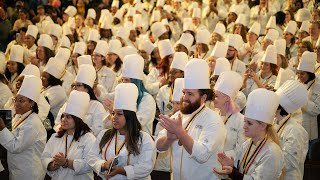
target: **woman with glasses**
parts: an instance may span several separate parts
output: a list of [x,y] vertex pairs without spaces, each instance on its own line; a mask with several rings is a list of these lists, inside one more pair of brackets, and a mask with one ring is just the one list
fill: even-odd
[[7,151],[7,159],[10,179],[44,180],[45,172],[41,164],[41,153],[44,149],[47,137],[46,131],[38,115],[38,105],[41,88],[41,81],[39,77],[33,76],[25,76],[21,87],[13,101],[15,105],[15,110],[16,114],[12,120],[12,127],[6,127],[4,120],[0,118],[0,143]]
[[[77,76],[75,80],[71,86],[73,91],[74,90],[84,92],[88,94],[90,98],[89,106],[88,108],[83,110],[85,114],[82,120],[88,125],[94,135],[97,136],[101,130],[105,129],[106,126],[111,126],[111,122],[107,122],[107,116],[108,118],[109,114],[104,108],[102,104],[98,101],[93,89],[96,78],[96,74],[95,70],[93,66],[88,64],[82,64],[84,65],[80,65],[79,71]],[[61,126],[61,118],[62,114],[66,107],[67,103],[65,103],[63,107],[60,109],[57,117],[55,121],[55,128],[56,132],[58,132]]]
[[53,134],[46,145],[41,157],[42,165],[46,169],[47,173],[53,180],[58,179],[78,179],[82,180],[93,179],[93,173],[91,168],[87,163],[85,159],[95,140],[95,138],[87,124],[83,122],[87,110],[89,106],[90,97],[87,93],[73,90],[70,94],[67,104],[61,117],[61,127],[57,133]]
[[104,130],[98,135],[96,140],[88,155],[87,162],[92,168],[102,179],[151,179],[150,174],[154,165],[156,154],[154,142],[149,134],[141,130],[141,125],[136,114],[137,107],[138,91],[136,85],[129,83],[120,83],[115,89],[114,109],[112,119],[112,128],[110,129]]

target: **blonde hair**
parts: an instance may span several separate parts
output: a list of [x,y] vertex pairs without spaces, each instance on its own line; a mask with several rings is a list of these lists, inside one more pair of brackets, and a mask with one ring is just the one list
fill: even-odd
[[278,134],[276,133],[271,124],[267,124],[266,131],[268,137],[274,142],[278,145],[280,146],[280,142]]

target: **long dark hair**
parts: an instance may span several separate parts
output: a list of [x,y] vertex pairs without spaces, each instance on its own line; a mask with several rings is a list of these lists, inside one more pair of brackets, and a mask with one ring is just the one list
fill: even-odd
[[308,80],[304,83],[306,84],[315,79],[316,78],[315,74],[310,72],[306,72],[308,75]]
[[[80,118],[73,115],[70,115],[73,119],[75,123],[75,127],[74,138],[75,141],[78,141],[80,137],[89,132],[91,132],[91,130],[87,124],[83,122]],[[63,137],[66,132],[67,131],[61,128],[58,132],[56,137],[60,138]],[[61,119],[64,117],[64,114],[62,114]]]
[[[44,48],[45,58],[43,62],[44,64],[48,64],[46,63],[48,62],[50,58],[55,56],[54,51],[51,50],[47,47],[41,46]],[[37,57],[38,59],[38,54]]]
[[95,94],[94,93],[93,89],[88,85],[83,83],[84,88],[85,88],[89,91],[87,93],[89,94],[90,98],[90,100],[98,100]]
[[[125,128],[127,133],[125,137],[125,144],[129,154],[137,155],[141,153],[140,152],[138,145],[138,141],[142,139],[142,137],[140,133],[141,129],[141,125],[137,118],[135,111],[123,110],[126,122]],[[112,140],[113,136],[117,133],[117,129],[113,128],[112,129],[108,129],[103,136],[99,144],[100,152],[101,153],[102,153],[102,149],[107,143],[108,142]]]
[[[17,65],[17,71],[18,77],[20,75],[23,70],[24,70],[25,66],[23,63],[17,62],[16,61]],[[4,74],[7,79],[10,80],[13,74],[11,74],[11,73],[8,69],[7,67],[5,70],[5,73]]]
[[48,73],[49,75],[48,82],[48,86],[54,86],[58,85],[62,86],[62,82],[63,83],[60,79],[58,79],[52,75]]
[[[113,69],[113,71],[118,72],[120,69],[123,63],[119,56],[117,55],[118,56],[114,63],[115,63],[115,65]],[[110,69],[111,65],[111,64],[107,62],[107,67],[109,67]]]
[[170,66],[169,61],[169,57],[171,55],[166,56],[160,60],[159,65],[158,63],[157,67],[160,71],[160,75],[163,76],[169,72]]

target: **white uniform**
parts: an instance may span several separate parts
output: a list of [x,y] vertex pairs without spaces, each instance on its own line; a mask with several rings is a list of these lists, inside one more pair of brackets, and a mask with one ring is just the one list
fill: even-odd
[[[276,78],[278,78],[274,75],[270,75],[262,79],[261,78],[260,73],[261,75],[261,71],[260,70],[257,74],[257,75],[264,86],[265,85],[266,85],[274,87],[275,86]],[[253,79],[252,80],[251,78],[247,80],[246,84],[246,88],[245,88],[241,91],[247,96],[254,90],[258,88],[258,86]]]
[[[23,179],[24,180],[43,180],[45,175],[45,171],[42,166],[40,157],[44,149],[47,138],[47,134],[45,129],[42,123],[37,114],[36,114],[29,111],[22,115],[16,115],[12,122],[13,125],[23,118],[28,117],[11,132],[6,128],[0,131],[0,144],[6,148],[8,152],[7,157],[10,179],[17,180]],[[30,112],[31,114],[27,117]]]
[[[118,156],[118,166],[123,167],[126,172],[126,176],[120,175],[119,174],[109,179],[111,180],[114,179],[120,180],[121,179],[132,179],[151,180],[150,174],[153,168],[156,156],[155,145],[150,135],[142,131],[140,131],[141,139],[139,139],[138,145],[140,153],[137,155],[130,154],[128,159],[128,151],[125,145],[120,150]],[[108,147],[108,143],[104,146],[100,152],[99,144],[103,136],[107,130],[101,131],[96,140],[88,155],[87,162],[96,173],[105,180],[105,172],[101,172],[101,167],[105,161],[110,159],[115,156],[115,144],[116,136],[114,136]],[[124,142],[125,136],[118,133],[118,147],[121,147],[122,142]],[[106,154],[106,157],[103,155]]]
[[252,7],[250,11],[250,27],[254,22],[258,22],[262,25],[261,26],[260,34],[265,34],[266,26],[268,22],[269,18],[277,12],[276,9],[269,5],[268,7],[268,11],[267,12],[265,8],[260,11],[260,15],[259,12],[259,5]]
[[[220,117],[217,113],[206,107],[200,112],[189,126],[188,134],[193,138],[194,142],[192,150],[192,154],[188,154],[188,153],[183,147],[179,145],[177,140],[171,145],[172,151],[172,171],[173,179],[181,179],[185,180],[192,179],[204,180],[213,179],[218,179],[212,171],[212,168],[219,166],[216,155],[217,153],[222,151],[224,147],[225,140],[226,134],[226,130]],[[185,127],[188,123],[189,119],[194,115],[192,113],[187,115],[183,115],[182,122],[182,126]],[[166,136],[167,132],[164,128],[164,130],[160,131],[159,135],[157,139]],[[179,111],[170,118],[176,118],[181,112]],[[199,110],[204,106],[202,106],[197,110]]]
[[152,96],[148,93],[145,92],[137,109],[136,115],[137,115],[138,120],[140,123],[143,131],[144,131],[152,135],[153,131],[153,122],[155,117],[156,111],[156,105],[155,101]]
[[172,107],[172,102],[170,102],[170,96],[172,99],[172,95],[173,91],[172,88],[167,85],[161,87],[156,97],[156,102],[158,107],[161,114],[168,114],[171,112],[173,105]]
[[[258,53],[261,49],[261,46],[259,42],[257,40],[256,43],[254,45],[253,52],[251,54],[249,53],[244,56],[242,60],[245,64],[249,64],[253,58],[254,55]],[[239,51],[242,53],[246,52],[246,49],[244,48],[249,47],[249,43],[246,43],[242,45]]]
[[302,107],[302,115],[303,119],[302,121],[302,125],[308,133],[309,135],[309,140],[313,140],[317,138],[318,138],[318,132],[317,117],[320,113],[320,82],[318,78],[314,80],[309,82],[306,86],[308,90],[308,102],[306,106]]
[[235,158],[236,154],[239,150],[245,139],[243,126],[244,124],[244,116],[240,113],[235,113],[237,114],[232,114],[229,118],[229,115],[225,117],[221,118],[225,121],[226,121],[225,126],[227,130],[226,140],[225,142],[224,151],[228,157],[232,157]]
[[[253,162],[248,171],[244,176],[243,180],[260,179],[268,179],[272,180],[279,179],[282,172],[282,168],[284,167],[284,159],[282,151],[280,147],[272,141],[268,140],[256,157],[253,161]],[[251,138],[249,139],[243,143],[240,150],[237,155],[237,159],[236,157],[234,166],[237,167],[239,163],[240,168],[240,172],[243,173],[243,171],[242,164],[240,163],[250,143]],[[253,144],[248,157],[248,159],[253,152],[256,147],[254,144]]]
[[145,86],[148,91],[151,95],[157,95],[158,92],[160,88],[159,86],[160,84],[160,79],[164,76],[160,76],[160,73],[158,69],[156,68],[152,68],[150,71],[150,72],[146,78],[146,82]]
[[63,105],[66,101],[67,100],[67,96],[63,87],[59,85],[55,85],[57,86],[52,86],[47,88],[41,93],[44,97],[48,98],[48,99],[50,106],[50,111],[54,117],[55,119],[57,116],[58,112]]
[[308,150],[308,145],[309,141],[308,134],[303,127],[299,124],[293,119],[291,117],[284,125],[285,118],[273,127],[278,134],[280,139],[280,145],[284,155],[285,165],[286,169],[284,179],[289,180],[302,180],[304,172],[304,164]]
[[244,76],[245,70],[246,72],[246,67],[245,63],[241,61],[237,58],[236,58],[231,65],[231,70],[236,72],[238,73],[242,76]]
[[[47,143],[41,157],[42,162],[43,166],[47,171],[47,173],[52,179],[52,180],[57,179],[57,180],[66,179],[82,180],[93,179],[93,171],[87,163],[85,159],[92,146],[95,141],[95,136],[91,133],[87,133],[81,136],[78,141],[73,141],[71,145],[72,138],[73,140],[73,135],[68,135],[65,133],[60,139],[55,132],[51,137]],[[47,169],[49,164],[49,163],[53,161],[53,157],[60,152],[64,154],[66,153],[66,144],[65,137],[67,136],[67,142],[68,152],[67,157],[69,160],[73,160],[73,166],[74,170],[69,168],[65,168],[61,167],[55,171],[48,171]]]
[[12,98],[13,95],[11,91],[7,85],[1,82],[0,83],[0,109],[3,109],[4,107],[4,106],[9,99]]
[[66,71],[62,79],[61,79],[63,82],[62,86],[65,90],[66,94],[69,94],[71,91],[71,86],[74,81],[75,77],[76,76],[73,76],[70,72],[66,70]]
[[102,85],[106,88],[109,93],[114,91],[114,89],[117,84],[116,74],[109,68],[105,66],[104,66],[99,70],[97,72],[98,83]]
[[[106,119],[106,118],[109,114],[104,108],[102,104],[99,101],[95,100],[91,100],[90,99],[89,108],[83,121],[84,122],[89,126],[92,131],[92,133],[96,136],[99,134],[102,129],[104,129],[104,123]],[[61,118],[62,114],[65,110],[67,103],[65,103],[61,109],[60,109],[56,119],[55,120],[55,126],[54,128],[56,132],[58,131],[61,126]]]

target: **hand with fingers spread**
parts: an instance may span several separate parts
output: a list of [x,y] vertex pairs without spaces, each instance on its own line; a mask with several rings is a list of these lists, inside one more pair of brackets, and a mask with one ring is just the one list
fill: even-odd
[[213,171],[218,174],[221,175],[228,175],[232,173],[234,161],[232,157],[230,159],[223,151],[222,153],[218,153],[218,160],[222,167],[222,169],[220,170],[216,168],[213,168]]
[[[180,114],[179,114],[177,118],[169,118],[168,116],[164,115],[160,115],[160,125],[166,129],[168,131],[171,138],[177,138],[177,135],[179,135],[179,131],[180,133],[183,129],[182,124],[182,118]],[[170,135],[173,134],[176,136],[176,137]]]

